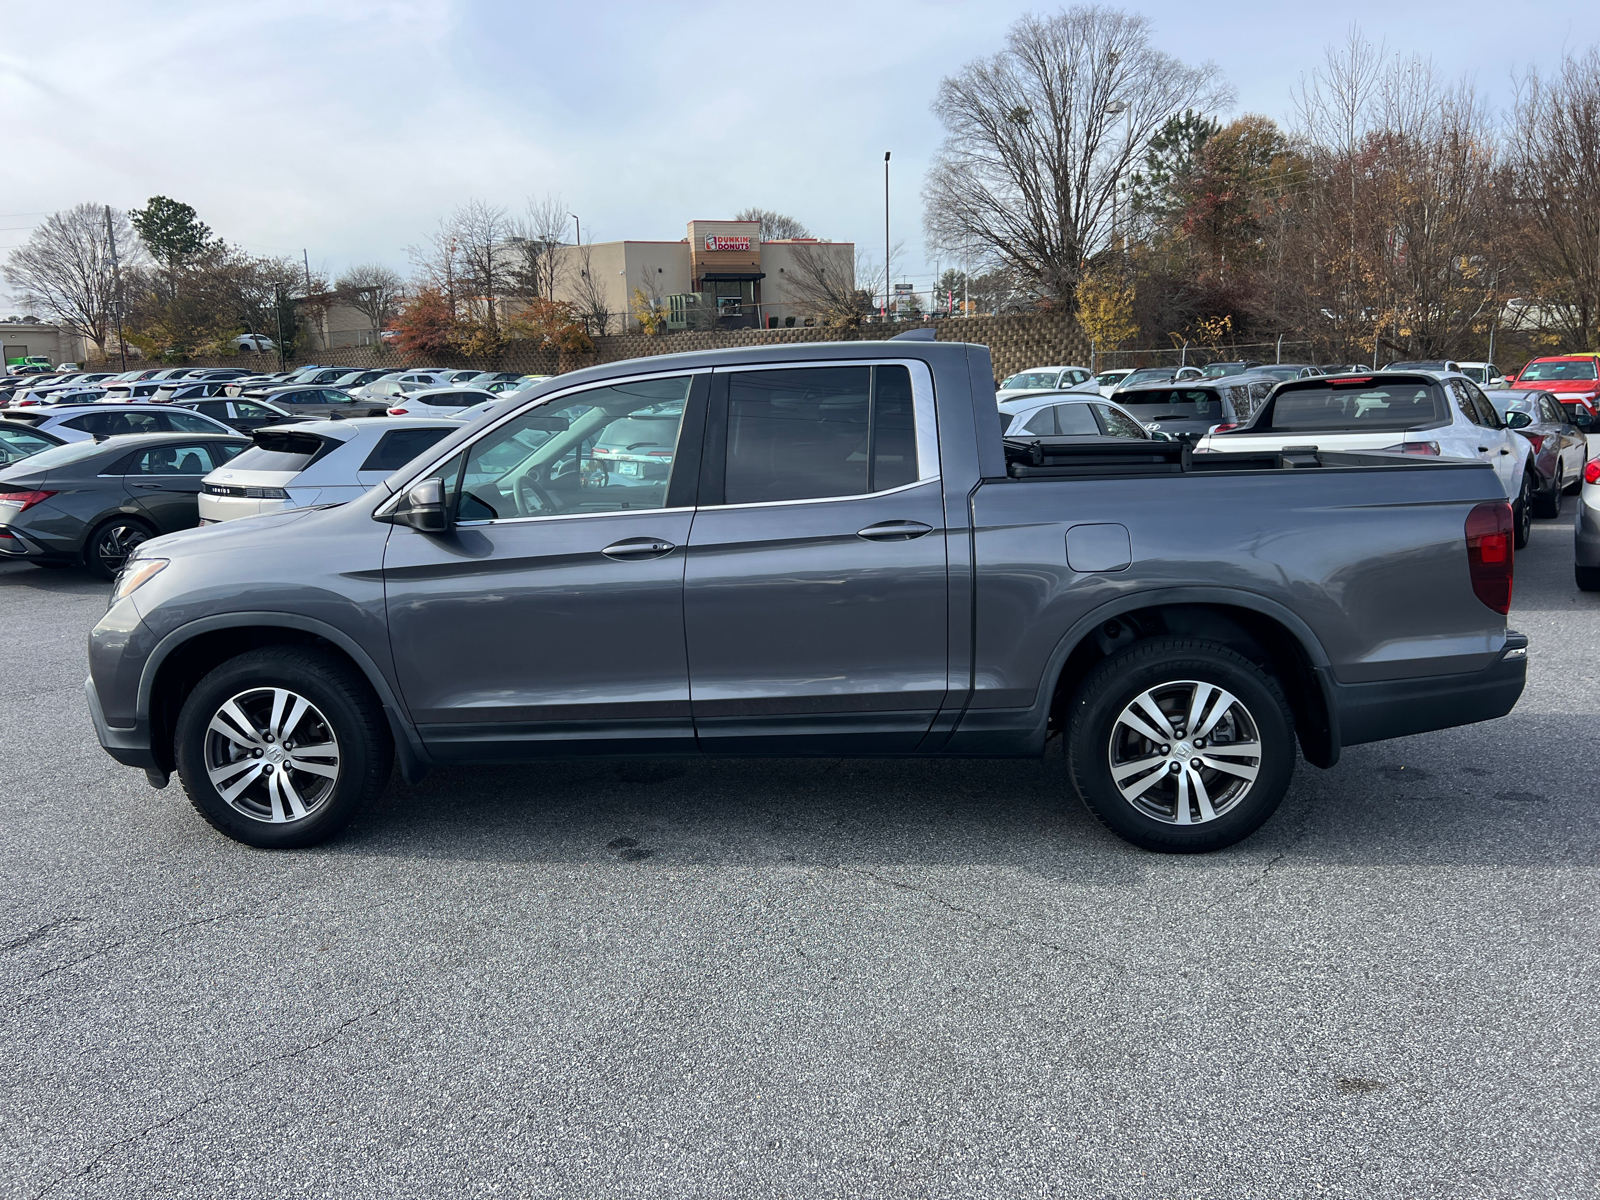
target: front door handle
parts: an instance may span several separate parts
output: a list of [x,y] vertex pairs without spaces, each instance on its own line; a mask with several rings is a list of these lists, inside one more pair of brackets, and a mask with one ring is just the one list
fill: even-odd
[[932,531],[931,526],[916,521],[885,521],[867,527],[858,531],[857,536],[867,540],[882,541],[899,541],[910,540],[924,535]]
[[150,484],[135,484],[134,487],[143,490],[163,490],[163,485],[158,483],[152,483]]
[[634,560],[656,558],[670,553],[676,548],[675,544],[656,538],[646,538],[641,537],[620,540],[602,549],[601,553],[611,558],[621,560]]

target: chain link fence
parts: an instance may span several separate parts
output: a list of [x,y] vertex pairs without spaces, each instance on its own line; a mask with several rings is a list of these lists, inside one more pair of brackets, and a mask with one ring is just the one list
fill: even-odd
[[1282,362],[1317,365],[1313,341],[1286,338],[1269,342],[1204,345],[1193,343],[1176,347],[1157,347],[1144,349],[1091,351],[1094,361],[1088,365],[1096,371],[1124,368],[1202,366],[1212,362],[1251,361],[1267,364]]

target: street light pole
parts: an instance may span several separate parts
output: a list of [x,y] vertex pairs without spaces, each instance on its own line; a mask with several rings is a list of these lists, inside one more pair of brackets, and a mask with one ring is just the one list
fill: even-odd
[[581,223],[576,214],[569,214],[574,219],[576,230],[577,244],[581,246]]
[[884,314],[887,321],[889,316],[892,292],[892,277],[890,269],[890,215],[889,204],[890,162],[891,152],[886,151],[884,157],[885,204],[884,209],[885,237],[885,299]]
[[282,311],[283,302],[281,285],[275,283],[274,287],[275,299],[275,311],[277,326],[277,344],[280,372],[284,371],[286,366],[285,362]]
[[117,336],[122,369],[126,370],[126,347],[123,338],[120,272],[115,235],[109,204],[105,208],[105,220],[113,271],[113,284],[111,306],[116,319]]

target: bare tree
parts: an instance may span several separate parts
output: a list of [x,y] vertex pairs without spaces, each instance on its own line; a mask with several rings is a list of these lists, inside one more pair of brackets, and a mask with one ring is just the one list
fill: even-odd
[[380,343],[381,334],[397,311],[404,283],[398,273],[381,264],[370,263],[352,267],[337,280],[335,290],[340,301],[360,311],[371,323],[375,345]]
[[1521,81],[1513,115],[1510,137],[1516,177],[1523,193],[1516,202],[1525,212],[1532,236],[1526,243],[1541,308],[1552,317],[1565,341],[1600,350],[1600,48],[1592,46],[1581,56],[1567,55],[1555,77],[1547,81],[1532,71]]
[[565,232],[571,219],[566,203],[559,195],[548,194],[540,200],[529,198],[524,216],[516,222],[511,244],[516,252],[512,268],[514,290],[526,297],[553,298],[566,273],[563,256],[559,252],[563,245]]
[[450,217],[448,226],[456,244],[462,285],[477,317],[480,304],[484,322],[491,334],[498,328],[496,298],[507,290],[512,257],[507,242],[513,231],[504,209],[473,198],[457,208]]
[[793,239],[807,239],[812,236],[807,227],[794,217],[771,210],[748,206],[735,215],[733,220],[742,222],[757,221],[759,240],[763,242]]
[[141,253],[140,244],[126,213],[111,208],[109,230],[105,205],[86,203],[53,214],[33,230],[27,241],[8,256],[3,274],[27,306],[49,315],[59,324],[89,341],[104,356],[115,294],[116,280],[110,239],[114,233],[117,251],[124,263],[137,267]]
[[1004,52],[972,62],[941,83],[933,108],[947,133],[924,184],[925,226],[931,246],[949,252],[971,248],[1036,280],[1047,293],[1068,295],[1079,276],[1082,262],[1110,239],[1118,194],[1152,136],[1183,110],[1214,111],[1231,103],[1233,94],[1213,64],[1191,67],[1151,47],[1147,19],[1108,8],[1076,6],[1051,17],[1024,16],[1010,27]]
[[439,293],[449,306],[453,319],[459,318],[458,300],[461,290],[463,267],[459,237],[448,221],[441,218],[437,227],[424,243],[408,246],[407,251],[415,270],[415,282],[422,288],[429,288]]
[[[882,272],[866,259],[858,259],[848,268],[824,247],[804,245],[795,247],[791,258],[792,268],[786,275],[789,289],[797,306],[813,315],[821,324],[829,326],[857,326],[875,311],[874,286],[882,277]],[[863,270],[867,273],[863,286]]]
[[593,265],[590,245],[576,247],[575,260],[577,275],[573,282],[574,307],[587,332],[592,336],[608,336],[614,314],[609,310],[604,285]]

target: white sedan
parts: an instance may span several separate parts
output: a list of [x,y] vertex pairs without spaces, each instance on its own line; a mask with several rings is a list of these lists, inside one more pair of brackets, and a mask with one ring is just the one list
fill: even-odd
[[459,386],[449,386],[415,392],[396,400],[387,410],[389,416],[434,417],[441,418],[452,417],[466,409],[496,397],[486,390]]
[[367,492],[401,467],[462,426],[456,421],[381,417],[315,421],[262,428],[252,433],[252,445],[202,481],[199,508],[200,525],[291,509],[347,502]]

